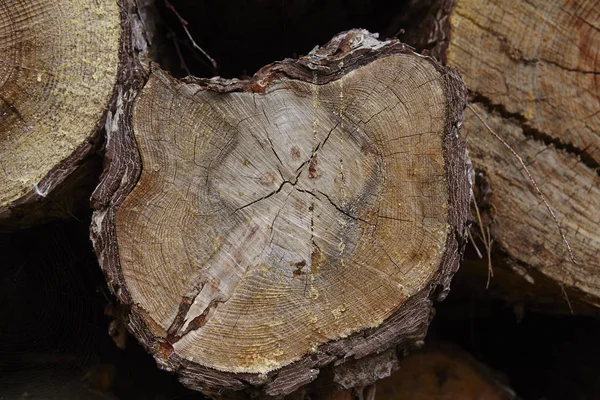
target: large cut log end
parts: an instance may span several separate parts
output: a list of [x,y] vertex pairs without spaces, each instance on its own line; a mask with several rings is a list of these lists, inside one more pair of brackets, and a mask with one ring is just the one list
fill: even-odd
[[[332,369],[335,382],[342,387],[364,385],[390,374],[397,364],[397,351],[418,344],[424,337],[431,315],[433,297],[445,294],[462,252],[470,189],[468,159],[465,146],[458,136],[466,90],[457,72],[414,52],[397,41],[379,42],[373,34],[357,30],[340,34],[323,47],[298,60],[287,60],[264,67],[250,80],[188,79],[180,83],[154,67],[130,114],[122,117],[133,129],[110,138],[116,143],[107,155],[114,160],[113,151],[132,164],[130,168],[112,168],[99,189],[92,233],[100,261],[112,289],[122,303],[130,307],[129,328],[164,368],[178,371],[184,384],[213,394],[222,389],[254,391],[271,396],[284,395],[315,379],[323,368]],[[378,373],[363,373],[376,364]]]
[[84,1],[36,1],[31,2],[7,1],[0,4],[0,109],[0,226],[24,226],[53,212],[46,210],[46,215],[37,215],[33,204],[42,202],[70,175],[77,170],[94,147],[94,141],[103,124],[103,117],[112,97],[119,64],[119,47],[122,33],[120,11],[118,1],[105,1],[93,6]]

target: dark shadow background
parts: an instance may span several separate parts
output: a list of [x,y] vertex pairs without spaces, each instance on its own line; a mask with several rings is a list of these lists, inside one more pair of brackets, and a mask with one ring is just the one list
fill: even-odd
[[188,390],[179,384],[175,376],[158,369],[153,359],[130,337],[127,341],[125,350],[118,349],[108,333],[110,319],[105,313],[106,307],[112,300],[88,238],[90,217],[84,219],[61,221],[11,234],[0,234],[0,399],[145,399],[204,399],[204,397]]
[[[202,395],[184,388],[171,373],[158,369],[153,359],[129,336],[124,350],[117,348],[108,333],[111,317],[105,315],[105,308],[112,300],[88,239],[89,218],[81,220],[61,221],[11,234],[0,234],[0,399],[156,399],[205,399]],[[463,269],[456,275],[449,297],[437,306],[437,312],[430,329],[427,344],[450,343],[463,348],[475,358],[507,378],[514,390],[524,399],[600,399],[600,348],[597,343],[600,333],[600,321],[590,317],[556,316],[534,312],[472,289],[475,284],[485,289],[485,279],[475,280],[471,271]]]
[[[254,74],[258,69],[272,62],[306,54],[317,45],[322,45],[339,32],[355,28],[364,28],[380,34],[380,38],[395,37],[401,29],[417,29],[419,16],[426,11],[431,0],[424,1],[354,0],[234,0],[224,1],[156,0],[156,8],[163,21],[161,29],[166,40],[162,45],[169,55],[160,59],[162,65],[179,77],[187,75],[187,71],[196,76],[207,77],[218,75],[227,78],[238,78]],[[203,54],[195,50],[176,13],[188,22],[186,26],[194,41],[219,64],[216,72]]]

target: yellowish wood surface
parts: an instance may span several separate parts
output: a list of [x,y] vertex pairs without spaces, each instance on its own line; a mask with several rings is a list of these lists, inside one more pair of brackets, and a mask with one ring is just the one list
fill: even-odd
[[498,1],[458,0],[451,16],[451,39],[447,54],[447,64],[457,67],[464,75],[465,82],[470,90],[502,106],[509,112],[522,116],[526,121],[527,125],[560,141],[586,151],[596,162],[600,162],[600,32],[600,8],[595,0],[566,1],[562,0],[502,0]]
[[46,195],[49,187],[37,185],[46,174],[89,138],[99,124],[110,99],[116,79],[120,30],[119,8],[116,1],[86,1],[9,0],[0,2],[0,206],[5,206],[31,191]]
[[[133,302],[155,336],[166,337],[170,330],[175,352],[184,358],[223,371],[261,373],[276,369],[315,351],[319,345],[380,324],[410,296],[423,289],[439,266],[448,233],[448,195],[442,146],[446,109],[443,78],[431,63],[413,54],[398,54],[374,61],[326,85],[317,85],[286,79],[270,83],[266,94],[246,93],[216,94],[193,84],[180,84],[155,71],[135,104],[134,131],[143,162],[141,180],[117,212],[117,237],[122,272]],[[191,304],[179,326],[176,322],[184,298]]]
[[600,306],[600,178],[598,174],[600,154],[600,8],[596,1],[518,0],[484,1],[458,0],[450,18],[451,32],[446,62],[460,70],[468,87],[473,93],[476,110],[525,160],[535,179],[553,207],[580,264],[573,264],[552,218],[540,200],[516,159],[501,143],[491,136],[469,110],[465,111],[464,135],[475,167],[484,171],[492,188],[491,228],[496,247],[503,247],[512,258],[528,268],[535,268],[559,284],[574,289],[588,303]]

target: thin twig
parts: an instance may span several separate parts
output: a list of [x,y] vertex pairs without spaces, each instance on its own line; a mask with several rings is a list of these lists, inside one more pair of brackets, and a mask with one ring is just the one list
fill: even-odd
[[570,310],[570,312],[572,315],[574,314],[573,309],[570,302],[568,295],[562,283],[560,283],[561,290],[564,297],[567,303]]
[[178,13],[174,7],[168,0],[164,0],[166,7],[170,9],[174,13],[181,23],[183,28],[192,44],[194,48],[200,51],[211,63],[215,73],[218,72],[217,64],[215,60],[204,50],[195,42],[192,36],[187,28],[188,22]]
[[575,257],[571,247],[566,237],[562,227],[557,218],[552,208],[551,208],[530,172],[523,160],[510,145],[491,129],[487,123],[483,120],[471,105],[467,103],[467,106],[492,135],[510,151],[517,159],[520,163],[537,193],[551,215],[568,250],[571,260],[575,265],[579,264]]
[[491,278],[494,277],[493,269],[492,266],[491,255],[492,241],[489,226],[486,227],[487,235],[487,248],[486,246],[488,261],[488,276],[486,284],[486,289],[488,289]]
[[176,36],[173,31],[168,34],[168,35],[173,41],[174,46],[179,58],[180,62],[180,67],[185,70],[188,76],[192,75],[186,64],[182,54],[178,45]]
[[486,285],[486,289],[488,289],[490,281],[493,276],[493,271],[491,259],[491,247],[489,229],[487,230],[488,234],[485,233],[482,221],[480,212],[476,201],[473,201],[481,234],[481,238],[483,242],[485,247],[488,260],[488,275]]
[[468,232],[468,237],[470,241],[473,245],[476,251],[479,258],[482,259],[483,257],[483,256],[480,251],[471,233],[471,229],[469,228],[467,232]]

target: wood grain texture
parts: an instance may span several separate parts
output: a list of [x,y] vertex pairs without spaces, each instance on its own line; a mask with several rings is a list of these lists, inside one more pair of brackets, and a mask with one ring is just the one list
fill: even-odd
[[90,3],[83,1],[15,1],[2,1],[0,8],[0,102],[0,221],[19,219],[26,213],[20,209],[26,204],[42,200],[75,171],[94,147],[93,142],[103,124],[103,117],[112,97],[119,63],[119,43],[122,31],[119,3],[115,0]]
[[[533,268],[557,283],[562,284],[573,291],[570,296],[596,306],[600,306],[600,280],[597,272],[600,267],[600,238],[597,233],[600,222],[600,188],[598,174],[574,155],[537,140],[524,137],[520,124],[490,112],[483,106],[477,105],[476,110],[526,161],[530,170],[555,211],[580,264],[574,265],[560,236],[554,221],[533,190],[530,182],[507,149],[485,136],[487,132],[481,130],[481,125],[472,114],[465,116],[464,133],[469,145],[470,155],[476,168],[484,172],[492,191],[490,198],[491,207],[486,212],[485,218],[497,243],[506,251],[513,263],[528,268]],[[565,291],[560,290],[559,300],[565,304]]]
[[329,44],[298,60],[288,60],[265,67],[250,80],[193,79],[177,82],[154,66],[131,115],[124,113],[127,135],[111,136],[116,150],[132,163],[130,169],[105,173],[106,180],[100,187],[93,233],[101,263],[111,287],[121,302],[131,306],[129,328],[165,368],[178,371],[184,384],[214,394],[221,390],[248,390],[270,396],[282,396],[315,379],[322,367],[335,368],[337,384],[350,387],[360,384],[353,378],[376,352],[391,350],[388,356],[396,360],[395,346],[410,347],[423,338],[430,317],[432,296],[447,289],[463,248],[469,194],[468,165],[465,148],[458,137],[465,91],[458,74],[394,41],[382,43],[366,31],[352,31],[336,36]]
[[[600,237],[597,232],[600,221],[600,179],[598,175],[600,164],[600,52],[600,9],[595,1],[483,1],[456,0],[450,4],[443,4],[440,13],[445,31],[432,51],[450,66],[458,68],[463,75],[476,110],[524,159],[541,189],[554,209],[580,264],[574,265],[552,219],[516,160],[504,146],[491,136],[470,111],[466,112],[464,131],[474,165],[482,174],[488,187],[483,204],[485,210],[484,223],[490,227],[496,248],[508,255],[509,263],[521,271],[520,275],[531,277],[539,272],[554,281],[559,289],[560,301],[567,304],[566,297],[577,298],[596,307],[600,305],[600,282],[597,277],[600,266]],[[526,274],[532,267],[537,272]]]
[[507,112],[518,115],[529,129],[543,133],[558,144],[570,146],[593,166],[597,167],[600,161],[600,89],[600,52],[600,9],[595,1],[505,1],[495,2],[457,1],[450,17],[451,39],[446,55],[447,63],[456,67],[465,75],[468,89],[496,104],[501,104]]

